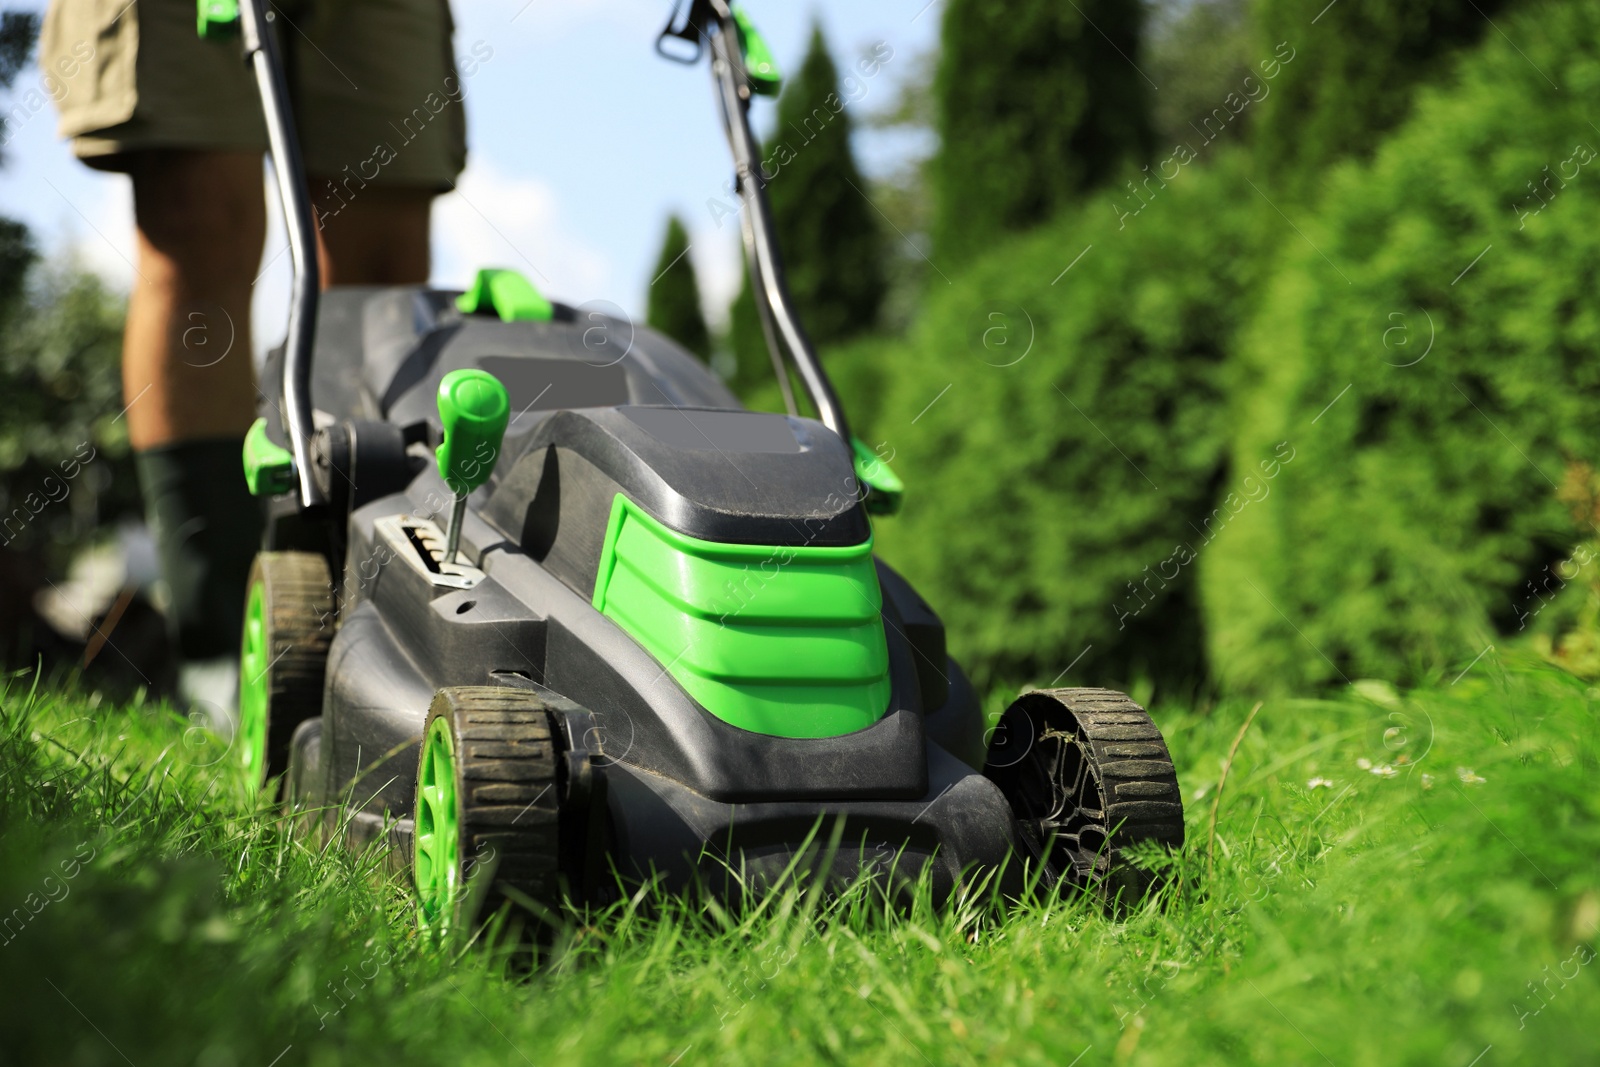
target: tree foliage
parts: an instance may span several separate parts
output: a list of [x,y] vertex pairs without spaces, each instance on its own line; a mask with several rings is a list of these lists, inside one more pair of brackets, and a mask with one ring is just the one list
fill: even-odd
[[27,400],[9,405],[7,418],[0,425],[0,547],[53,552],[76,544],[104,523],[140,510],[122,415],[120,356],[124,301],[110,294],[98,277],[67,266],[36,272],[37,280],[18,301],[0,344],[0,396]]
[[[20,302],[25,276],[36,258],[32,240],[25,226],[10,219],[0,218],[0,334],[10,329],[9,320]],[[39,18],[35,13],[7,11],[0,14],[0,90],[9,89],[31,54],[38,30]],[[0,113],[0,148],[9,140],[4,115]],[[0,154],[0,163],[4,163],[4,156]]]
[[747,267],[741,270],[741,284],[728,313],[727,345],[733,356],[733,372],[727,383],[741,399],[773,378],[772,364],[761,325],[756,301]]
[[[1256,63],[1272,55],[1270,49],[1258,56],[1257,36],[1248,0],[1194,0],[1155,6],[1147,33],[1146,62],[1141,64],[1160,89],[1151,98],[1155,145],[1159,156],[1177,144],[1194,141],[1205,119],[1219,106],[1227,107],[1229,93],[1248,97],[1253,84],[1264,78]],[[1223,132],[1233,141],[1249,128],[1256,116],[1247,110],[1240,121],[1230,121]]]
[[0,14],[0,88],[9,88],[28,61],[39,31],[40,19],[36,12],[6,11]]
[[669,218],[661,252],[657,261],[647,300],[647,323],[704,360],[709,360],[711,353],[710,334],[704,318],[697,279],[689,252],[690,244],[687,231],[679,217],[675,214]]
[[911,578],[949,627],[953,652],[982,683],[1024,679],[1101,684],[1192,680],[1204,672],[1193,557],[1222,476],[1226,444],[1226,359],[1259,259],[1252,206],[1236,154],[1206,171],[1185,171],[1138,216],[1122,223],[1098,201],[1066,212],[1025,236],[1013,238],[930,296],[926,313],[908,343],[885,350],[886,397],[863,431],[908,483],[905,509],[876,528],[882,553]]
[[1595,299],[1600,247],[1600,142],[1587,107],[1600,85],[1600,12],[1587,5],[1550,5],[1505,21],[1441,88],[1421,92],[1413,116],[1378,151],[1371,165],[1347,166],[1332,176],[1318,217],[1301,220],[1304,239],[1283,227],[1286,254],[1239,351],[1231,455],[1239,467],[1286,438],[1299,453],[1268,501],[1239,513],[1201,565],[1211,661],[1227,685],[1268,690],[1371,676],[1410,681],[1468,661],[1528,629],[1563,584],[1600,565],[1566,559],[1585,533],[1556,493],[1568,464],[1600,460],[1600,309]]
[[[776,127],[764,147],[762,169],[791,294],[808,334],[816,345],[830,345],[874,328],[887,287],[883,233],[851,145],[851,106],[865,94],[866,79],[875,76],[892,54],[884,45],[858,60],[842,81],[819,25],[814,28],[803,63],[779,96]],[[770,377],[770,363],[747,273],[730,315],[730,341],[739,361],[735,387]]]
[[1415,87],[1441,75],[1447,58],[1461,47],[1493,34],[1489,19],[1514,4],[1516,0],[1345,0],[1326,6],[1319,0],[1260,0],[1256,14],[1262,55],[1283,41],[1300,53],[1261,110],[1257,135],[1258,157],[1276,186],[1288,193],[1313,193],[1325,168],[1345,156],[1368,157],[1381,139],[1409,113]]
[[941,147],[933,169],[937,196],[933,258],[946,272],[968,261],[1003,234],[1041,223],[1092,187],[1111,180],[1127,165],[1145,162],[1152,145],[1148,98],[1152,86],[1139,69],[1144,8],[1140,0],[1083,0],[1076,4],[995,0],[950,0],[944,10],[941,59],[935,86]]

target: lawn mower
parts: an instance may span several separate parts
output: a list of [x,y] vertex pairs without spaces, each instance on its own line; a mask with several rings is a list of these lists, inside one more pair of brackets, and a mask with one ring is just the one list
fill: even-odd
[[[295,274],[286,340],[265,362],[262,410],[244,445],[245,476],[269,517],[248,590],[236,753],[252,783],[280,782],[296,809],[336,811],[344,840],[358,846],[385,840],[412,869],[424,919],[468,926],[505,901],[550,911],[646,881],[733,898],[791,877],[925,879],[942,899],[988,870],[1015,885],[1076,885],[1136,899],[1153,877],[1126,855],[1134,844],[1182,845],[1182,808],[1171,756],[1150,716],[1123,694],[1097,688],[1027,691],[988,732],[978,698],[948,651],[941,619],[873,550],[873,521],[896,508],[904,488],[882,460],[857,438],[795,311],[787,287],[747,112],[756,96],[777,92],[778,67],[747,16],[724,0],[696,0],[672,13],[657,50],[688,63],[707,53],[736,171],[745,255],[788,414],[749,412],[706,365],[663,336],[614,316],[550,301],[514,270],[482,269],[469,288],[319,288],[311,208],[268,6],[263,0],[203,0],[202,32],[238,31],[262,97]],[[792,371],[815,418],[800,415]]]

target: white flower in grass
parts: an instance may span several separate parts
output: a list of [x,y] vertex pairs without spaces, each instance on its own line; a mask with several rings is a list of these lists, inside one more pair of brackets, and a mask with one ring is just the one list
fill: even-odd
[[1318,776],[1312,778],[1307,781],[1306,786],[1307,790],[1314,790],[1318,788],[1332,788],[1335,784],[1332,780]]
[[1457,776],[1463,784],[1480,784],[1486,781],[1485,777],[1480,776],[1472,769],[1460,765],[1456,769]]
[[1382,778],[1392,778],[1396,776],[1398,772],[1394,767],[1386,764],[1380,764],[1369,767],[1369,773]]
[[1421,785],[1424,790],[1428,790],[1432,788],[1434,783],[1434,777],[1425,771],[1421,776]]
[[1357,759],[1356,764],[1359,769],[1366,770],[1370,770],[1373,765],[1369,759],[1363,757]]

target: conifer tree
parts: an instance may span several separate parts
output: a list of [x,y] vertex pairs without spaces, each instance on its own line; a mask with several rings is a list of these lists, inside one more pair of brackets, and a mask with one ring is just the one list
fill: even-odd
[[[885,44],[860,59],[843,85],[820,26],[815,26],[804,61],[779,98],[776,127],[762,153],[762,167],[791,295],[812,342],[822,347],[869,330],[875,325],[887,286],[882,232],[851,145],[853,101],[893,53]],[[730,342],[739,360],[735,385],[770,377],[770,364],[747,274],[730,315]]]
[[711,351],[710,334],[703,315],[698,284],[689,252],[690,243],[685,226],[677,214],[669,217],[662,249],[657,261],[647,300],[647,321],[649,325],[677,342],[703,360],[709,360]]
[[949,0],[943,17],[940,65],[934,82],[941,147],[932,167],[937,203],[933,229],[934,261],[947,271],[978,254],[992,238],[1042,222],[1089,188],[1116,178],[1122,168],[1145,161],[1151,148],[1150,83],[1140,66],[1144,8],[1141,0],[1080,0],[1065,5],[1057,0]]
[[1365,155],[1409,112],[1413,88],[1438,74],[1442,58],[1491,32],[1489,19],[1511,5],[1511,0],[1344,0],[1327,8],[1308,0],[1262,0],[1255,12],[1263,60],[1277,47],[1295,55],[1273,82],[1255,136],[1257,154],[1280,192],[1310,194],[1327,165],[1346,155]]

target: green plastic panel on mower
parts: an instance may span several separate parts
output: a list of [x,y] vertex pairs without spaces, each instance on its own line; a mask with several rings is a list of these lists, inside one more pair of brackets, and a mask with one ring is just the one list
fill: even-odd
[[592,602],[652,653],[695,700],[726,723],[761,734],[802,738],[838,736],[869,727],[885,714],[891,690],[880,593],[870,539],[854,546],[784,546],[727,544],[696,539],[673,531],[620,494],[614,498]]

